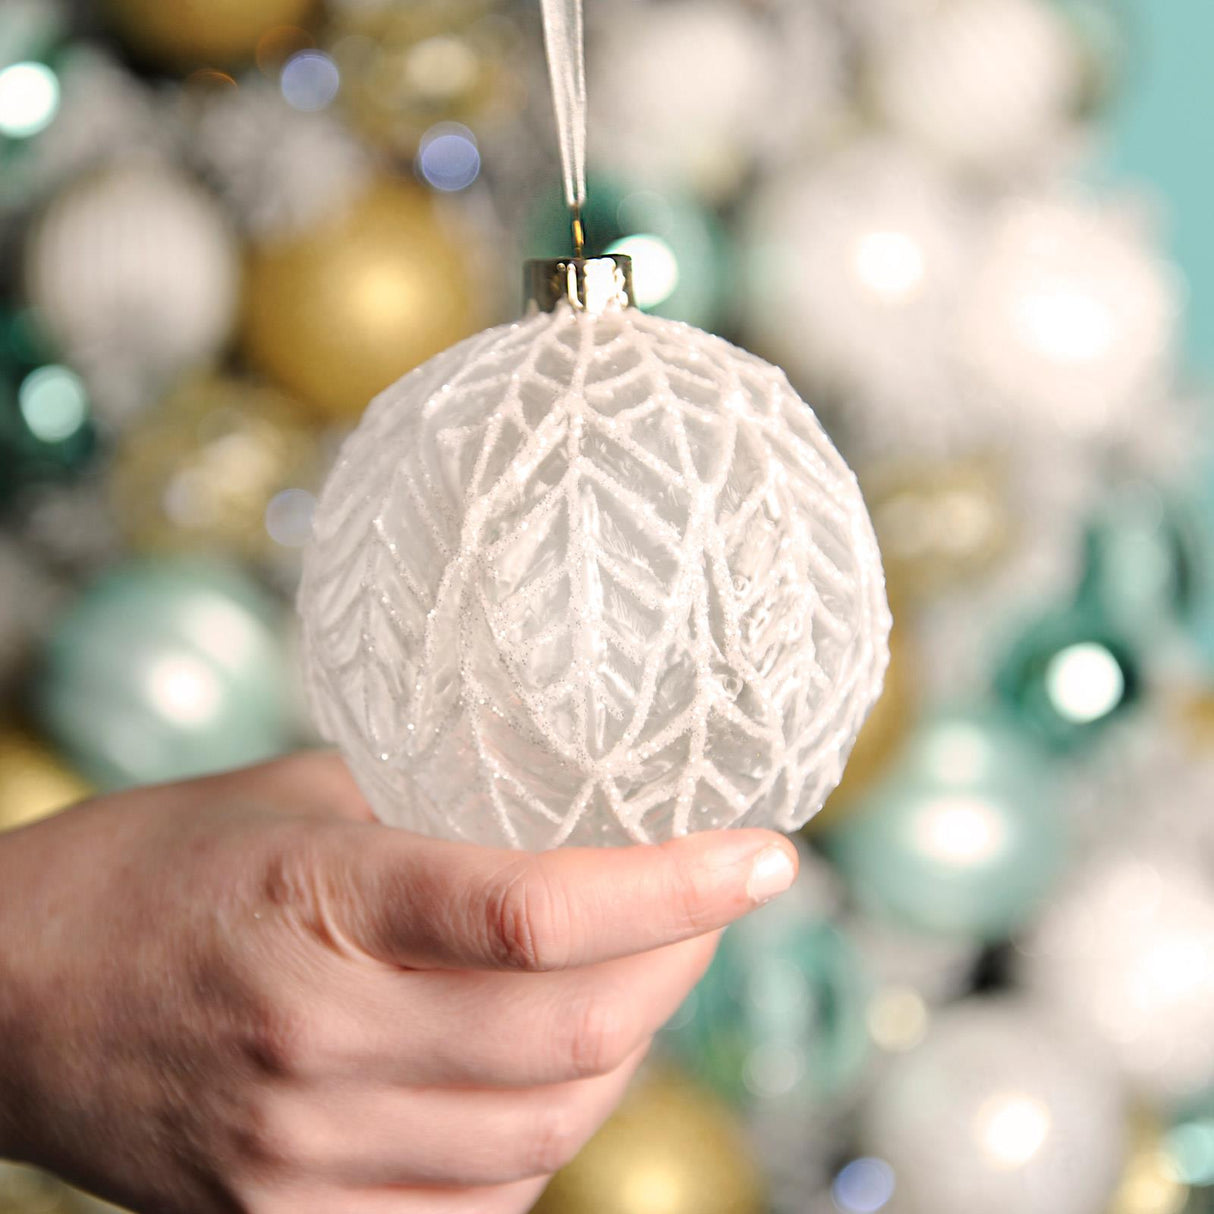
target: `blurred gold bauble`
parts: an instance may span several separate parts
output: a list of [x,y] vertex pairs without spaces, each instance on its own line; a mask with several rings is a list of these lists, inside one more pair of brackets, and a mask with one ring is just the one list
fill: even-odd
[[890,636],[890,659],[882,692],[863,727],[846,765],[842,779],[820,812],[807,823],[805,829],[807,835],[830,829],[888,769],[917,715],[916,677],[913,652],[908,644],[895,597],[891,592],[891,602],[894,606],[894,623]]
[[315,6],[315,0],[105,0],[113,23],[128,45],[140,55],[175,68],[231,64],[253,56],[260,38],[277,27],[296,25],[308,18]]
[[267,526],[267,510],[286,490],[312,490],[319,475],[318,439],[305,424],[297,404],[277,390],[232,377],[208,376],[184,383],[149,414],[142,416],[126,433],[114,459],[112,489],[120,522],[135,546],[142,550],[210,550],[256,559],[280,554],[282,537],[276,542]]
[[1012,532],[1005,470],[997,458],[974,455],[964,459],[891,463],[869,469],[861,478],[888,576],[911,597],[929,596],[983,573],[1006,552]]
[[735,1122],[716,1097],[668,1070],[650,1074],[636,1082],[620,1108],[568,1167],[556,1175],[535,1210],[535,1214],[757,1214],[765,1208],[758,1171]]
[[1131,1119],[1129,1130],[1129,1148],[1122,1177],[1107,1214],[1179,1214],[1186,1209],[1189,1193],[1189,1187],[1177,1178],[1164,1145],[1159,1126],[1152,1118],[1141,1114]]
[[[88,796],[91,790],[85,782],[61,763],[50,751],[26,735],[10,730],[2,730],[0,734],[0,831],[14,828],[47,816]],[[0,1214],[4,1208],[0,1201]]]
[[521,107],[526,96],[516,64],[518,31],[495,12],[490,0],[388,0],[380,3],[347,5],[337,18],[331,49],[344,81],[340,98],[353,125],[375,143],[398,155],[412,157],[424,132],[440,121],[474,124],[507,122]]
[[301,235],[258,248],[252,255],[247,280],[243,343],[250,362],[330,419],[355,419],[373,396],[420,363],[478,329],[476,303],[467,259],[440,222],[432,198],[418,188],[399,183],[381,183],[341,213]]

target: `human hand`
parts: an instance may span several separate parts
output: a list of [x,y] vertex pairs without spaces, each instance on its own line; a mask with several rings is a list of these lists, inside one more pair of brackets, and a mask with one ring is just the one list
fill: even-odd
[[0,1154],[39,1164],[144,1214],[513,1214],[529,1209],[550,1174],[567,1162],[611,1111],[654,1034],[704,972],[720,928],[792,882],[796,849],[778,836],[755,830],[701,834],[656,847],[524,854],[431,840],[376,824],[341,761],[331,754],[303,754],[247,771],[103,797],[0,840]]

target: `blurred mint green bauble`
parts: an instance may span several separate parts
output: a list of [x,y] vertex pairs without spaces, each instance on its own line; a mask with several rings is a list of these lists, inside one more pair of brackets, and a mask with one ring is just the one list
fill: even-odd
[[1063,861],[1067,833],[1052,798],[1047,758],[1010,719],[986,710],[972,714],[952,713],[924,723],[908,741],[900,762],[822,842],[853,894],[866,910],[923,931],[974,940],[1003,938],[1027,919],[1050,886]]
[[864,1018],[872,987],[857,950],[839,928],[806,901],[799,886],[786,895],[728,928],[707,974],[672,1021],[665,1040],[686,1067],[730,1102],[746,1105],[772,1102],[791,1111],[817,1108],[847,1092],[862,1073],[870,1048]]
[[[622,253],[632,257],[635,301],[643,311],[713,330],[724,317],[730,280],[727,245],[714,215],[693,199],[675,192],[634,189],[612,179],[591,175],[584,215],[587,254]],[[569,213],[562,194],[554,191],[541,201],[528,222],[527,257],[548,258],[572,255],[573,249]]]
[[1000,696],[1024,728],[1053,749],[1064,751],[1090,741],[1137,702],[1141,678],[1135,656],[1122,634],[1108,623],[1108,615],[1097,605],[1082,603],[1054,613],[1031,625],[1012,648],[997,675],[996,683]]
[[284,648],[282,610],[238,570],[200,562],[146,561],[118,567],[94,583],[53,626],[34,690],[35,707],[46,730],[91,782],[104,789],[185,778],[254,762],[283,752],[292,742],[291,682]]

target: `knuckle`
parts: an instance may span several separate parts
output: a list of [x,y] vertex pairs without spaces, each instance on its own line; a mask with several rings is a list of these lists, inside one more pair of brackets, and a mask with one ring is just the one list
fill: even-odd
[[575,1004],[568,1015],[562,1051],[563,1061],[568,1063],[575,1079],[607,1074],[621,1066],[633,1050],[637,1036],[628,1016],[624,1013],[624,1003],[615,993],[600,991]]
[[258,1072],[272,1078],[292,1078],[311,1074],[317,1069],[324,1055],[321,1032],[314,1014],[299,1007],[276,1000],[264,1003],[259,1010],[249,1015],[242,1043],[244,1055]]
[[285,1111],[277,1101],[266,1097],[247,1109],[240,1120],[230,1125],[231,1139],[239,1173],[256,1178],[290,1173],[304,1156],[293,1119],[286,1116]]
[[677,867],[671,879],[669,894],[677,922],[690,933],[700,933],[718,926],[719,916],[713,912],[718,910],[719,896],[714,899],[713,894],[712,875],[703,871],[700,866],[684,866]]
[[568,908],[557,884],[548,877],[541,862],[531,860],[508,868],[496,882],[486,902],[487,924],[491,951],[495,959],[506,968],[530,971],[545,971],[562,967],[568,954],[567,934]]
[[570,1163],[582,1146],[585,1136],[576,1107],[567,1099],[553,1098],[534,1118],[529,1140],[522,1154],[525,1174],[529,1176],[544,1176],[552,1174]]

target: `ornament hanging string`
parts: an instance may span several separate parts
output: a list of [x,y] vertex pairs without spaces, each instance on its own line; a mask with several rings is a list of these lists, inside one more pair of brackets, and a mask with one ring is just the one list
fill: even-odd
[[560,150],[565,198],[571,212],[576,255],[580,258],[584,250],[582,210],[586,194],[586,90],[584,40],[583,0],[541,0],[545,45],[550,77]]

